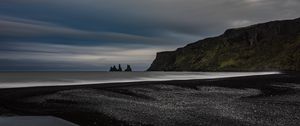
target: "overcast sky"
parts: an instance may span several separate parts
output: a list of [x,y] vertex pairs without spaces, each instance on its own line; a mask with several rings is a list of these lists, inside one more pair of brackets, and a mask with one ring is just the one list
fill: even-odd
[[146,70],[155,58],[156,52],[168,50],[172,50],[203,38],[214,36],[221,34],[228,28],[240,27],[268,21],[286,19],[292,19],[300,17],[300,0],[0,0],[0,70],[107,70],[112,64],[131,64],[135,70]]

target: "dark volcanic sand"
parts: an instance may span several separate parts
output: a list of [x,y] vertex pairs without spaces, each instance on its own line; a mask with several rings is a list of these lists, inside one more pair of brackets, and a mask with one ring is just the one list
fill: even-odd
[[300,74],[293,73],[287,74],[258,76],[221,79],[180,81],[154,82],[141,82],[121,84],[90,85],[82,86],[44,87],[12,89],[0,89],[0,112],[2,116],[26,115],[27,116],[39,116],[46,115],[55,116],[83,126],[122,125],[177,125],[181,126],[188,125],[208,125],[217,126],[222,125],[226,126],[230,125],[277,126],[300,126]]

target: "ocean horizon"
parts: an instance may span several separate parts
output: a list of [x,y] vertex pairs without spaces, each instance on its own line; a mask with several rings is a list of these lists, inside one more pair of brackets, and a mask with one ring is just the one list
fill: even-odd
[[70,71],[66,72],[56,72],[52,71],[36,72],[27,72],[21,71],[23,72],[0,72],[0,88],[12,88],[33,87],[54,86],[83,85],[98,84],[121,83],[135,82],[158,81],[185,80],[211,79],[225,78],[236,77],[250,76],[263,75],[280,74],[280,72],[98,72],[94,71],[88,72],[81,71],[73,72]]

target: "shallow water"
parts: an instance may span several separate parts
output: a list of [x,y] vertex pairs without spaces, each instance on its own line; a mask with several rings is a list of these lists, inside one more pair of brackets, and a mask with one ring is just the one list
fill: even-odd
[[227,78],[232,77],[251,76],[258,75],[281,74],[278,72],[0,72],[0,88],[8,88],[25,87],[48,86],[54,86],[73,85],[96,84],[110,83],[129,82],[152,81],[157,81],[180,80],[205,79]]

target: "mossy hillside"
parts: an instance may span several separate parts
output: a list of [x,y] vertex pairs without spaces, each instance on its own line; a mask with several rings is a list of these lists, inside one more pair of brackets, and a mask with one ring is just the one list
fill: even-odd
[[164,53],[163,59],[160,52],[158,56],[152,64],[149,70],[180,71],[262,71],[285,70],[300,70],[300,19],[296,19],[294,20],[278,21],[255,25],[243,28],[233,29],[229,29],[222,35],[215,37],[202,40],[191,44],[172,52]]

